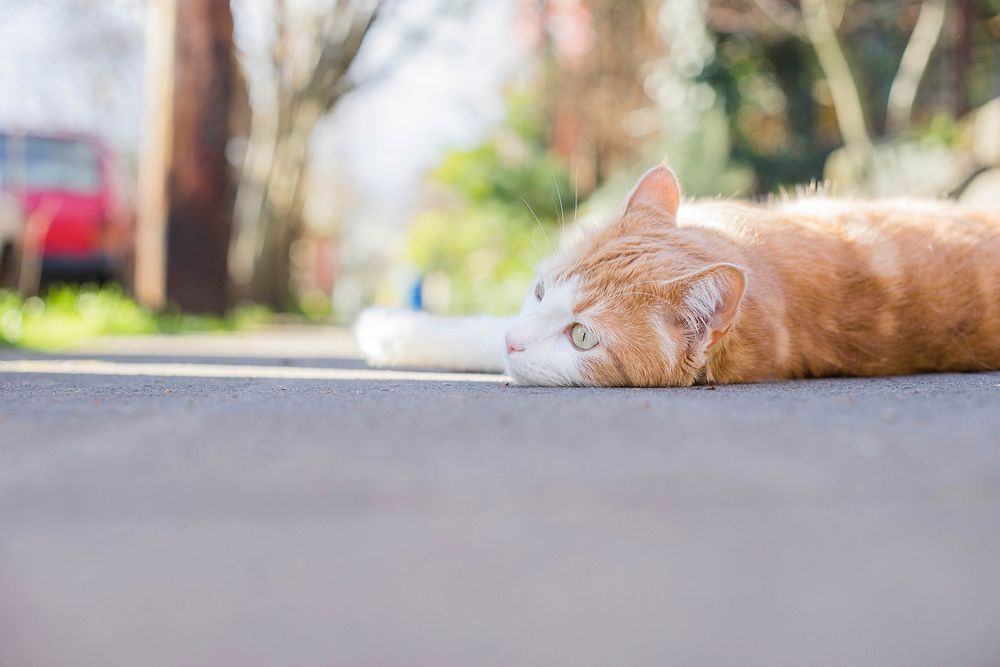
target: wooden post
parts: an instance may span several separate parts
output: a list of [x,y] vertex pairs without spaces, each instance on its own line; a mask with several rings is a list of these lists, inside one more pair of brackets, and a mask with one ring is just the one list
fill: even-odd
[[139,163],[139,192],[134,285],[137,299],[146,306],[158,310],[166,304],[166,259],[167,181],[169,168],[172,122],[172,104],[174,84],[174,55],[176,8],[176,0],[150,0],[147,8],[145,54],[145,103],[142,151]]
[[170,302],[185,311],[221,313],[226,309],[228,281],[227,265],[235,191],[225,153],[230,133],[230,114],[233,91],[233,26],[229,0],[153,0],[150,5],[149,47],[157,52],[150,54],[148,90],[146,151],[141,179],[140,231],[138,235],[136,289],[141,301],[157,309]]

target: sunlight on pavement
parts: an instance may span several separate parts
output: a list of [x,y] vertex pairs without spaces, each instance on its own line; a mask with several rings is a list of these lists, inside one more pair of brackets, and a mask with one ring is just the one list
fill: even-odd
[[131,363],[90,360],[22,360],[18,361],[0,361],[0,373],[123,376],[199,377],[204,378],[244,378],[300,380],[369,381],[421,381],[498,383],[510,380],[506,376],[493,374],[404,371],[371,369],[306,368],[251,365],[165,363]]

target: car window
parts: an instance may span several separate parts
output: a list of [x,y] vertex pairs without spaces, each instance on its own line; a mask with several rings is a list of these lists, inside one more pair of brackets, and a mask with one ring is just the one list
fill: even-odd
[[101,180],[99,158],[96,148],[88,142],[79,140],[30,137],[27,140],[27,184],[30,189],[46,189],[59,190],[89,194],[95,194],[100,190]]

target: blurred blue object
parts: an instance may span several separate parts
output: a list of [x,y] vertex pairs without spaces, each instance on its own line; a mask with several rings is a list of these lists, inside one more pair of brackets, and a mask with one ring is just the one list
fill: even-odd
[[410,298],[410,305],[413,310],[423,310],[423,276],[418,276],[415,280],[411,289]]

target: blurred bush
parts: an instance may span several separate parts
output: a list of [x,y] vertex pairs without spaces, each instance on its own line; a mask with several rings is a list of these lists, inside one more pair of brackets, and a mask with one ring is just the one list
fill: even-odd
[[411,228],[407,246],[407,257],[425,279],[425,299],[432,308],[454,313],[475,312],[506,314],[517,310],[534,275],[536,262],[556,248],[561,224],[568,217],[571,222],[577,206],[576,193],[564,164],[546,148],[543,120],[530,94],[511,94],[507,120],[484,144],[468,149],[451,151],[431,174],[442,203],[419,214]]
[[235,309],[225,318],[187,315],[174,311],[155,314],[125,295],[119,286],[60,285],[52,287],[44,296],[22,299],[16,292],[0,290],[0,346],[4,345],[46,350],[56,350],[68,348],[92,338],[107,335],[135,335],[157,333],[232,331],[258,326],[271,320],[271,311],[259,306],[242,306]]
[[122,294],[120,288],[112,287],[99,289],[93,286],[81,287],[61,286],[51,289],[45,297],[33,297],[23,300],[14,292],[0,292],[0,343],[45,349],[63,348],[81,340],[107,334],[131,335],[156,332],[156,320],[150,312]]

